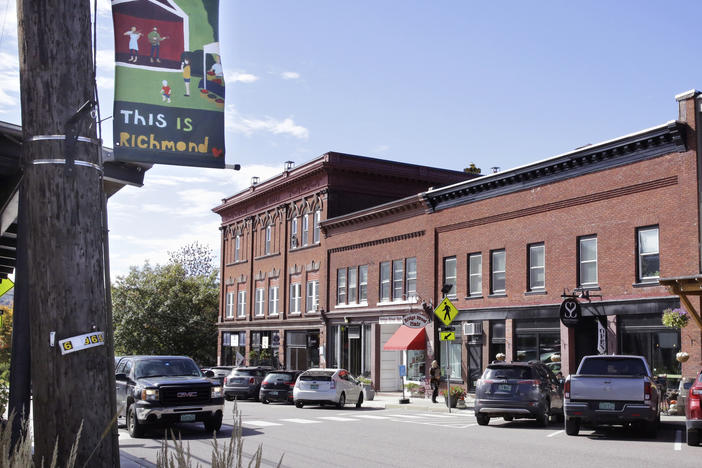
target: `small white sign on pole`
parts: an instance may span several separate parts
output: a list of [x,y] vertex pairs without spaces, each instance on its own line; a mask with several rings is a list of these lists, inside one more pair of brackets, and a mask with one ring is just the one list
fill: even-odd
[[77,351],[98,346],[104,346],[104,332],[93,332],[76,336],[61,340],[58,340],[62,355],[68,354]]

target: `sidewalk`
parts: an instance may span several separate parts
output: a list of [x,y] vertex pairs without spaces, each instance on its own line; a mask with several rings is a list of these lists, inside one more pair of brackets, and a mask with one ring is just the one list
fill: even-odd
[[[448,412],[445,399],[442,395],[437,397],[437,403],[432,403],[431,398],[410,398],[408,392],[404,393],[409,400],[409,404],[401,404],[400,401],[403,397],[402,392],[376,392],[373,401],[363,401],[363,407],[376,408],[386,408],[401,409],[432,412]],[[451,412],[459,412],[472,411],[474,403],[474,394],[468,394],[465,398],[466,408],[452,408]]]

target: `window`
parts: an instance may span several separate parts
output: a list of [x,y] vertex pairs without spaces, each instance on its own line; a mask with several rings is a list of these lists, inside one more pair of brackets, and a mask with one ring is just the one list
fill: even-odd
[[319,282],[316,280],[312,281],[307,281],[307,299],[306,303],[308,312],[315,312],[317,308],[319,301]]
[[268,308],[268,312],[269,316],[278,315],[279,308],[278,307],[279,301],[278,290],[279,290],[278,286],[269,286]]
[[347,300],[347,268],[341,268],[337,270],[337,304],[346,304]]
[[657,281],[660,276],[659,236],[659,227],[651,227],[638,229],[637,241],[638,245],[638,282],[648,282]]
[[357,303],[357,290],[358,292],[357,283],[358,278],[357,273],[358,271],[356,267],[348,268],[348,303]]
[[290,248],[294,248],[298,247],[298,240],[297,236],[298,232],[298,219],[297,217],[293,217],[291,221],[291,227]]
[[290,283],[290,314],[299,314],[301,311],[301,283]]
[[444,260],[444,278],[443,285],[450,285],[450,289],[447,294],[447,296],[456,296],[456,257],[445,257]]
[[264,315],[265,292],[265,288],[256,288],[255,293],[255,316],[259,317]]
[[238,290],[237,305],[237,317],[242,318],[246,316],[246,291],[244,290],[240,290],[239,292]]
[[265,236],[265,247],[264,254],[268,255],[269,254],[271,253],[271,245],[272,229],[272,225],[271,227],[270,225],[266,227]]
[[308,243],[309,225],[308,221],[308,217],[305,213],[302,218],[302,240],[301,242],[302,246],[306,246]]
[[234,314],[234,292],[229,292],[227,293],[226,304],[226,317],[229,318],[233,318]]
[[358,303],[367,303],[367,293],[368,271],[368,265],[359,266],[359,280]]
[[382,262],[380,265],[380,281],[379,296],[380,302],[390,301],[390,292],[391,262]]
[[529,245],[528,254],[529,269],[528,276],[529,291],[538,290],[543,290],[545,287],[545,247],[543,243],[535,244]]
[[506,255],[505,250],[496,250],[491,252],[491,294],[505,293],[506,289]]
[[396,301],[404,299],[403,298],[404,268],[404,260],[394,260],[393,263],[392,288],[392,299]]
[[417,295],[416,290],[417,272],[416,257],[406,259],[406,285],[405,292],[407,300],[415,300]]
[[596,236],[588,236],[579,239],[579,286],[593,286],[598,284],[597,263],[597,240]]
[[322,211],[318,210],[314,212],[313,231],[313,242],[316,244],[320,242],[320,230],[321,212]]
[[468,271],[469,279],[469,296],[482,296],[482,257],[481,253],[476,253],[474,254],[470,254],[468,258],[469,272]]
[[234,261],[236,262],[240,260],[241,256],[240,257],[241,247],[241,237],[242,236],[238,235],[235,238],[235,248]]

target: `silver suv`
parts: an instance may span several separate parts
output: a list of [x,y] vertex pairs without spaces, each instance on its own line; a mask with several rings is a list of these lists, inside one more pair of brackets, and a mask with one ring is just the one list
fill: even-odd
[[265,366],[256,366],[254,367],[240,367],[233,370],[224,380],[224,396],[228,401],[245,398],[252,398],[258,402],[261,384],[265,377],[273,368]]

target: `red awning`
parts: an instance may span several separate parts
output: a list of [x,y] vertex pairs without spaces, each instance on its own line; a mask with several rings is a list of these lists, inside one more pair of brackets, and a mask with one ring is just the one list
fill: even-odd
[[399,329],[395,332],[383,347],[384,350],[426,350],[426,334],[424,328],[410,328],[402,324]]

